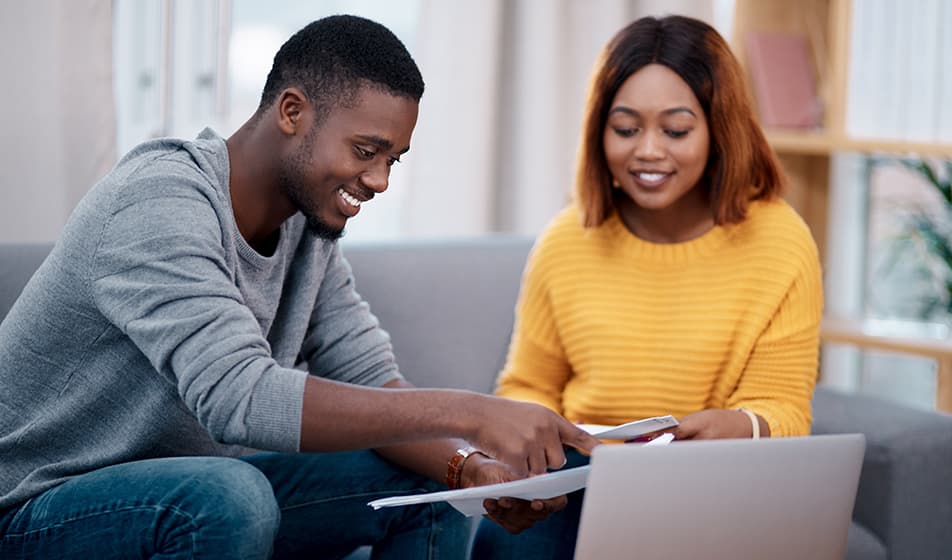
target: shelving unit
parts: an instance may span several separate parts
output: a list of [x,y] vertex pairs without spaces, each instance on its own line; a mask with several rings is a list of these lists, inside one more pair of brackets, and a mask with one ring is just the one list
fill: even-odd
[[[849,138],[845,126],[852,0],[735,0],[732,48],[743,66],[748,66],[744,39],[749,31],[800,33],[808,39],[817,72],[818,93],[823,103],[824,113],[822,126],[815,130],[766,130],[767,137],[780,159],[789,182],[786,198],[810,226],[822,257],[825,253],[831,157],[839,152],[910,154],[952,157],[952,144],[909,142],[893,139]],[[909,353],[937,360],[937,409],[952,413],[952,340],[937,340],[907,336],[889,336],[874,332],[860,319],[827,317],[820,335],[824,342],[848,343],[862,348]]]

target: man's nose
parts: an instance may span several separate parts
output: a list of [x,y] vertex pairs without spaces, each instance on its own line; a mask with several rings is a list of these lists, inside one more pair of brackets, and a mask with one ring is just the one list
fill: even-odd
[[386,161],[382,160],[380,164],[376,164],[370,169],[364,172],[360,177],[361,183],[368,188],[372,190],[377,194],[382,193],[388,188],[390,167],[386,165]]

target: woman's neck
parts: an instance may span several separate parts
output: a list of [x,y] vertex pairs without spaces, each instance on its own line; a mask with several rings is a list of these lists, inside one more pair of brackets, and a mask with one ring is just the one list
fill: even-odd
[[615,202],[621,221],[629,231],[640,239],[653,243],[668,244],[685,242],[700,237],[712,229],[715,225],[710,207],[701,189],[695,189],[668,207],[661,209],[647,209],[637,206],[632,199],[626,196],[619,196]]

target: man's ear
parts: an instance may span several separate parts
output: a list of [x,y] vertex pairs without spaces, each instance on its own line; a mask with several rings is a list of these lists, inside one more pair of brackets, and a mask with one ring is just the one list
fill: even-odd
[[291,136],[295,135],[299,131],[303,130],[303,115],[308,102],[307,96],[298,88],[292,87],[284,90],[280,93],[275,103],[277,116],[277,124],[282,133]]

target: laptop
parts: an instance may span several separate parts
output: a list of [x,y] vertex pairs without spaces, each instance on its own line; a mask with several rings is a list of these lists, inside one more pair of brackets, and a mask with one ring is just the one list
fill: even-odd
[[748,440],[676,441],[666,446],[606,445],[595,447],[581,514],[575,558],[585,560],[637,559],[784,560],[843,560],[865,447],[865,436],[858,434]]

